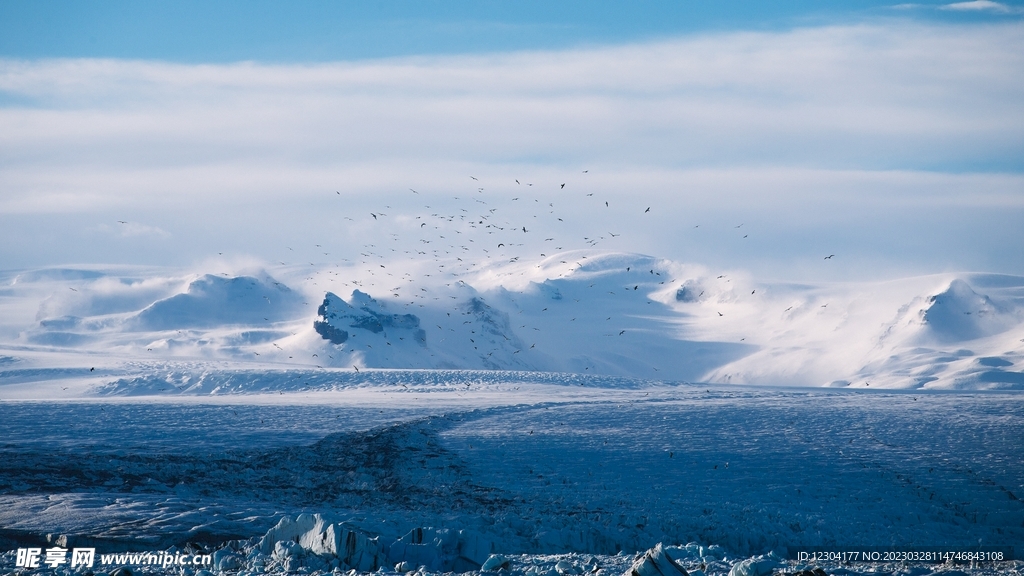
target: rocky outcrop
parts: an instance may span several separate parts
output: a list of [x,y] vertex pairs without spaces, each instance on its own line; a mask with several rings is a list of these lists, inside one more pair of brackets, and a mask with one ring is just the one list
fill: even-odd
[[357,289],[353,293],[350,304],[333,293],[328,292],[318,309],[318,318],[314,322],[314,329],[325,339],[336,345],[344,344],[350,336],[349,330],[364,330],[375,334],[387,331],[407,331],[412,333],[412,338],[422,344],[426,344],[426,332],[420,328],[420,319],[412,314],[389,314],[381,303]]

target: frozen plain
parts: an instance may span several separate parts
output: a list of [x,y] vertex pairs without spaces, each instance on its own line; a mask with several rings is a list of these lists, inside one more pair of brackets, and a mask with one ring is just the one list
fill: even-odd
[[[414,370],[389,373],[394,383],[330,391],[175,400],[148,398],[62,402],[6,402],[0,405],[4,422],[2,524],[10,545],[67,534],[67,542],[113,549],[155,550],[193,542],[215,547],[228,540],[260,537],[283,518],[318,512],[387,544],[421,527],[461,530],[485,541],[488,553],[512,555],[567,555],[582,567],[586,555],[609,567],[659,543],[720,545],[724,571],[737,560],[773,551],[783,558],[789,546],[1018,546],[1024,539],[1022,408],[1019,394],[755,388],[734,386],[680,385],[522,373],[453,373],[441,383]],[[438,552],[437,572],[454,570],[453,560]],[[1010,562],[987,570],[1018,570]],[[845,566],[864,572],[876,566]],[[690,557],[691,571],[703,560]]]
[[[776,286],[642,256],[589,251],[459,273],[436,283],[407,279],[404,293],[354,269],[177,275],[137,269],[54,269],[6,273],[0,401],[3,460],[0,517],[5,549],[32,543],[93,544],[104,550],[159,550],[190,545],[221,550],[217,568],[229,572],[419,568],[429,572],[478,571],[493,553],[505,555],[512,573],[626,572],[637,554],[661,542],[686,570],[725,573],[747,559],[771,553],[742,574],[810,568],[782,560],[790,546],[1019,546],[1024,540],[1024,413],[1019,392],[1021,278],[965,274],[916,278],[872,285]],[[833,565],[826,570],[920,574],[954,569],[943,565]],[[359,558],[319,546],[330,533],[357,534]],[[1020,563],[955,567],[976,572],[1019,573]]]

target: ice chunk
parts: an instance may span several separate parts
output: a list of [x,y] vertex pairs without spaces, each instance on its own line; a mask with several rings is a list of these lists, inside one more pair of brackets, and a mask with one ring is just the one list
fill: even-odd
[[296,558],[302,556],[302,549],[297,542],[291,541],[279,541],[274,544],[273,557],[279,561],[283,561],[289,558]]
[[215,568],[220,571],[235,570],[240,567],[239,557],[235,553],[235,552],[227,547],[214,551],[212,560]]
[[445,529],[415,528],[390,545],[389,557],[392,562],[408,562],[416,566],[422,566],[431,571],[440,571],[446,566],[448,557],[455,556],[457,549],[457,536],[453,531]]
[[[649,550],[633,564],[629,571],[625,572],[625,576],[689,576],[686,570],[670,558],[665,552],[661,543],[659,543],[653,548]],[[739,576],[731,574],[729,576]]]
[[564,559],[558,561],[555,566],[555,570],[562,576],[579,574],[579,570],[570,562]]
[[495,546],[492,541],[473,531],[425,527],[414,529],[390,545],[388,553],[390,561],[396,563],[408,562],[415,566],[422,566],[431,571],[460,571],[476,570],[488,560]]
[[503,555],[497,554],[490,556],[483,564],[481,567],[481,571],[496,571],[502,569],[508,569],[510,562],[508,558]]
[[778,562],[770,558],[764,557],[757,557],[747,559],[737,563],[730,569],[729,576],[770,576],[774,568],[781,566]]
[[264,536],[259,545],[263,554],[272,554],[279,559],[297,557],[306,552],[320,556],[333,557],[353,569],[363,572],[368,572],[376,570],[385,564],[383,551],[377,537],[372,537],[344,524],[328,522],[321,514],[301,514],[293,521],[289,518],[284,518]]

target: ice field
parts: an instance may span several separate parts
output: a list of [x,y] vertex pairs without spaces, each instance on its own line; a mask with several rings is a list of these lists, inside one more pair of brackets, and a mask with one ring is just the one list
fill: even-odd
[[[567,557],[579,572],[589,562],[606,570],[627,569],[634,555],[658,544],[717,546],[717,560],[677,551],[688,570],[728,571],[737,560],[773,552],[778,568],[797,569],[786,553],[793,546],[1019,546],[1024,539],[1024,457],[1024,399],[1011,392],[868,391],[693,385],[520,373],[451,373],[442,379],[430,371],[370,373],[365,384],[337,390],[179,398],[98,396],[69,402],[0,402],[3,439],[0,522],[7,547],[51,540],[115,550],[161,550],[190,544],[218,549],[230,540],[259,539],[283,519],[310,512],[347,529],[376,541],[374,570],[404,563],[433,572],[476,570],[494,553],[517,559],[511,568],[525,574],[534,562],[546,571]],[[340,558],[313,547],[261,555],[237,543],[225,568],[332,570]],[[399,542],[421,527],[460,532],[460,536],[429,538],[408,554]],[[1019,564],[976,564],[975,570],[1018,571]],[[844,568],[869,572],[878,566],[865,563]],[[309,523],[294,538],[314,529]]]

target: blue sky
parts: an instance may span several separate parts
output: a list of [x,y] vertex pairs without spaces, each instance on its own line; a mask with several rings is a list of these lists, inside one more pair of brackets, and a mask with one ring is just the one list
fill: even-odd
[[942,22],[973,22],[1021,18],[1019,4],[988,2],[956,2],[886,3],[873,0],[756,2],[751,0],[718,2],[670,1],[613,2],[605,0],[563,2],[535,1],[512,2],[445,0],[362,2],[201,1],[197,0],[139,2],[115,1],[78,2],[65,0],[38,2],[3,0],[0,4],[0,55],[21,58],[62,57],[135,58],[197,63],[249,60],[280,62],[328,61],[428,54],[456,54],[563,48],[655,40],[698,32],[748,30],[779,30],[793,27],[899,17]]
[[[0,2],[0,268],[92,263],[190,266],[213,257],[276,263],[294,255],[320,263],[323,243],[332,243],[331,257],[357,254],[363,244],[380,243],[425,212],[464,210],[468,194],[479,194],[511,219],[539,218],[510,202],[531,182],[530,198],[567,216],[539,236],[563,238],[566,249],[586,246],[582,239],[615,232],[601,248],[638,252],[785,279],[889,277],[951,271],[1024,272],[1024,20],[1019,4],[977,0],[947,4],[789,3],[363,3],[40,3]],[[540,239],[523,243],[524,257],[547,250]],[[389,227],[375,227],[369,213],[390,213]],[[832,252],[838,255],[825,270],[819,260]]]

